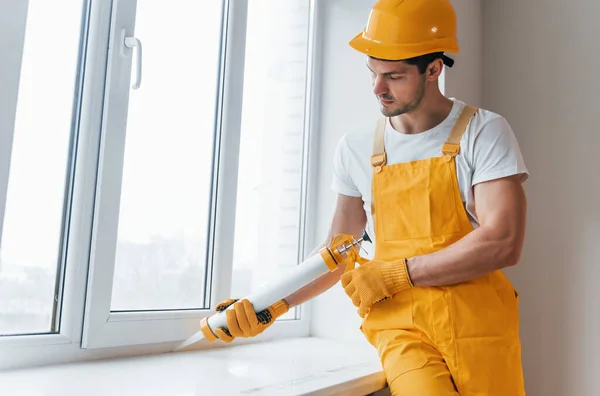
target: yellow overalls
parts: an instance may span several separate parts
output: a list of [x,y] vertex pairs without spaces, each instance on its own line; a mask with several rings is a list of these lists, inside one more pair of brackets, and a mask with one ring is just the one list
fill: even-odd
[[[518,330],[519,325],[517,293],[502,271],[496,271],[475,280],[455,285],[439,287],[417,287],[398,293],[389,299],[374,305],[363,321],[361,328],[369,342],[377,348],[392,395],[429,396],[459,395],[466,396],[516,396],[525,395]],[[459,151],[461,138],[470,120],[478,109],[466,105],[442,149],[442,156],[411,162],[387,165],[383,140],[386,118],[379,121],[375,135],[373,164],[373,219],[376,235],[375,259],[390,261],[431,253],[449,246],[473,230],[462,202],[457,177],[455,158]]]

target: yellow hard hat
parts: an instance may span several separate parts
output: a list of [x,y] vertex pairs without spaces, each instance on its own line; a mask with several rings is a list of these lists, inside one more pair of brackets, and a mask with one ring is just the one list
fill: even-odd
[[[456,33],[456,15],[453,7],[449,0],[379,0],[372,9],[366,28],[349,43],[351,47],[362,53],[376,58],[388,60],[401,60],[432,53],[440,52],[459,53],[459,48]],[[445,57],[444,62],[448,63],[449,58]]]

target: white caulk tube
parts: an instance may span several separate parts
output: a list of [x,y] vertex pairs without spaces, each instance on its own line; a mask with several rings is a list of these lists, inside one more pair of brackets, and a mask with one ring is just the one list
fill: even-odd
[[[353,267],[358,255],[356,248],[362,240],[369,240],[366,235],[358,240],[349,235],[341,234],[336,237],[332,243],[331,248],[322,248],[319,253],[312,256],[300,264],[287,271],[282,278],[278,279],[275,283],[265,284],[245,298],[249,300],[257,313],[262,311],[279,301],[287,297],[325,274],[338,268],[341,263]],[[217,340],[212,329],[227,327],[225,311],[215,314],[201,321],[201,330],[196,333],[179,345],[175,350],[179,350],[195,343],[205,338],[211,341]],[[232,305],[226,309],[234,309]]]

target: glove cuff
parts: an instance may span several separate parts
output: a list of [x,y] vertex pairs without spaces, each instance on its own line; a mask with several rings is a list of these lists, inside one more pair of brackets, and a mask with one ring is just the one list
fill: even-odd
[[388,288],[391,296],[395,294],[413,287],[408,270],[406,259],[403,259],[399,262],[385,263],[381,269],[383,279]]

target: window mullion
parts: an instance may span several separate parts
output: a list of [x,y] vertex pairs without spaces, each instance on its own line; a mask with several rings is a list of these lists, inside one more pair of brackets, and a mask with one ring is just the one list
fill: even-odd
[[74,160],[75,164],[69,222],[65,226],[66,243],[63,291],[62,297],[60,333],[72,340],[73,343],[80,343],[82,334],[86,291],[87,286],[95,201],[96,179],[98,172],[100,138],[102,123],[103,108],[111,15],[110,1],[98,2],[89,1],[87,11],[89,19],[84,34],[83,56],[84,60],[81,99],[76,121],[78,133]]
[[208,263],[209,273],[207,277],[208,291],[205,297],[207,305],[211,307],[230,296],[233,262],[233,236],[235,232],[235,218],[242,111],[247,14],[248,2],[244,1],[226,1],[223,48],[219,90],[220,100],[218,101],[216,131],[218,135],[215,141],[215,156],[214,177],[216,181],[213,185],[211,227]]
[[126,125],[133,51],[124,51],[123,37],[133,36],[137,0],[128,1],[115,1],[113,4],[109,42],[108,65],[106,78],[104,110],[100,149],[98,176],[96,187],[96,199],[90,259],[89,279],[87,291],[84,328],[82,342],[82,348],[92,348],[99,345],[97,339],[102,333],[110,312],[110,307],[114,273],[122,173],[124,158]]

